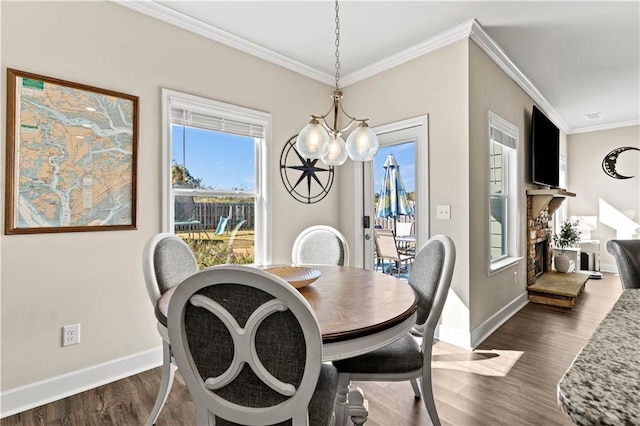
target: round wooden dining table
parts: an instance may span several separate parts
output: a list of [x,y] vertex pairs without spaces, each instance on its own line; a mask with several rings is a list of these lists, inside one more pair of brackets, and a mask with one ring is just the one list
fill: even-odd
[[[298,289],[311,306],[318,320],[323,340],[323,361],[330,361],[347,358],[363,354],[382,347],[406,335],[411,329],[415,322],[418,299],[414,290],[403,281],[392,276],[364,269],[351,267],[316,265],[304,265],[320,271],[320,276],[314,283]],[[157,319],[166,326],[169,302],[175,288],[168,291],[158,300],[155,311]],[[262,269],[281,265],[255,266]]]
[[321,276],[312,284],[298,290],[310,304],[318,320],[323,340],[323,360],[329,361],[352,357],[380,348],[407,334],[414,325],[418,300],[415,291],[405,282],[392,276],[360,268],[333,266],[312,266],[321,272]]

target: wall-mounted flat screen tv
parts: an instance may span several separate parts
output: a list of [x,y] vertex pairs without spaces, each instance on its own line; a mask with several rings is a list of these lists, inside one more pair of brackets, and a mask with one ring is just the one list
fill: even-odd
[[553,188],[558,188],[559,184],[559,176],[560,132],[558,127],[539,109],[534,104],[533,108],[531,126],[531,139],[532,179],[533,183],[541,186]]

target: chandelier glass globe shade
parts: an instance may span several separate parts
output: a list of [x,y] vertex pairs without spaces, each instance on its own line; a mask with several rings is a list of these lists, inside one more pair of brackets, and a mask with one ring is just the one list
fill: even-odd
[[366,123],[362,123],[347,137],[346,148],[349,158],[355,161],[369,161],[374,158],[379,148],[379,139],[373,130],[368,127]]
[[347,153],[346,146],[345,142],[340,135],[332,135],[325,154],[321,159],[323,163],[329,166],[338,166],[344,164],[347,158]]
[[301,156],[310,159],[320,159],[325,155],[330,139],[330,137],[328,133],[316,119],[314,119],[302,129],[298,135],[296,142],[296,149]]

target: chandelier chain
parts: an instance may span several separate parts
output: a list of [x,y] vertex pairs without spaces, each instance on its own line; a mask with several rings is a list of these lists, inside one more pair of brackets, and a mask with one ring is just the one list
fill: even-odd
[[336,71],[335,76],[335,82],[336,90],[340,89],[339,88],[340,68],[341,68],[340,59],[339,47],[340,43],[340,30],[339,9],[338,0],[336,0],[335,5],[335,9],[336,15],[335,20],[336,26],[335,33],[336,37],[335,44],[336,49],[335,54],[336,60],[335,67]]
[[[328,166],[342,165],[348,156],[355,161],[371,161],[379,149],[379,141],[377,135],[367,126],[368,119],[359,119],[348,114],[340,104],[343,96],[339,83],[341,69],[340,54],[340,35],[339,0],[335,0],[335,89],[332,94],[332,107],[325,115],[311,115],[311,120],[299,133],[296,142],[296,149],[300,155],[309,159],[319,159]],[[348,135],[346,143],[342,138],[343,133],[351,128],[355,123],[358,127]],[[345,126],[339,127],[339,118],[341,112],[348,120]],[[328,118],[333,112],[333,119]]]

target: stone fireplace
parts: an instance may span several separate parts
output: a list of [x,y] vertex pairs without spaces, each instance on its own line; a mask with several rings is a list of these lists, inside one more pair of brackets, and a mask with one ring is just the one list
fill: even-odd
[[527,286],[534,284],[537,278],[544,273],[551,270],[551,261],[552,257],[551,240],[552,231],[551,226],[551,215],[546,207],[540,211],[536,218],[531,215],[531,197],[528,197],[527,216],[527,234],[528,238],[527,249]]
[[534,244],[536,245],[534,250],[535,256],[534,261],[535,269],[535,276],[536,278],[548,270],[546,262],[548,248],[549,250],[548,239]]

